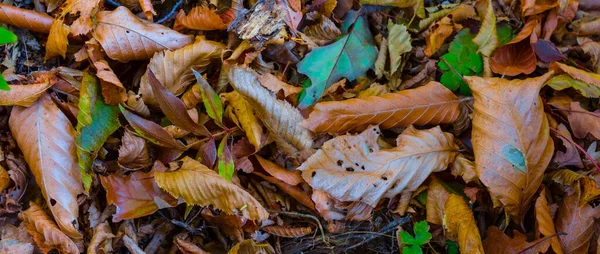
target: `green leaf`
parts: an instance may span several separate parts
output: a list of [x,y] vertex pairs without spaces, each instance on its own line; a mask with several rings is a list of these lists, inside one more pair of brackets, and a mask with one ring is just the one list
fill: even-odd
[[232,181],[233,174],[235,169],[234,165],[233,156],[229,147],[227,144],[228,136],[225,136],[221,141],[218,148],[217,153],[218,161],[217,165],[218,173],[228,181]]
[[1,73],[0,74],[0,90],[9,91],[10,91],[10,88],[8,84]]
[[207,82],[200,73],[193,69],[192,70],[195,76],[198,84],[200,88],[202,100],[208,114],[215,122],[215,123],[221,127],[225,127],[222,122],[223,112],[223,107],[219,96]]
[[351,81],[366,74],[369,69],[373,69],[377,56],[377,48],[375,45],[365,17],[359,16],[358,11],[350,11],[345,17],[344,23],[342,23],[343,32],[347,33],[353,22],[354,26],[353,30],[335,42],[326,46],[315,48],[300,61],[297,66],[299,72],[306,75],[311,79],[312,86],[305,88],[305,94],[299,102],[299,107],[302,108],[312,105],[319,99],[327,88],[344,77]]
[[83,182],[86,192],[89,191],[92,181],[92,175],[91,166],[99,151],[110,135],[120,127],[118,116],[119,109],[115,106],[108,105],[102,100],[101,91],[96,78],[88,73],[84,72],[80,93],[77,129],[78,134],[76,138],[78,159]]
[[422,192],[418,194],[415,198],[417,201],[423,205],[426,205],[427,199],[427,195],[428,191],[422,191]]
[[405,244],[413,244],[417,241],[416,240],[411,234],[406,231],[399,231],[398,234],[402,243]]
[[588,98],[600,98],[600,87],[593,85],[588,84],[584,82],[577,80],[566,74],[562,74],[552,78],[545,83],[545,85],[549,86],[555,90],[563,90],[571,87],[580,92],[584,96]]
[[502,23],[502,24],[497,25],[497,29],[498,41],[499,44],[498,47],[505,45],[513,39],[515,35],[514,35],[510,25],[506,23]]
[[402,253],[405,254],[422,254],[423,252],[421,247],[417,245],[410,245],[402,248]]
[[438,62],[438,66],[443,72],[440,82],[449,89],[453,91],[459,90],[461,94],[468,96],[471,95],[471,90],[461,77],[466,76],[480,75],[483,70],[483,61],[481,57],[477,52],[479,48],[473,41],[474,36],[469,29],[462,29],[456,36],[449,46],[449,51],[441,57],[441,61]]
[[432,237],[431,233],[429,233],[429,227],[427,221],[423,220],[414,224],[414,228],[413,226],[416,241],[415,245],[422,245],[428,242]]
[[459,248],[457,243],[453,241],[448,240],[446,241],[447,249],[447,253],[450,254],[458,254],[459,252]]
[[18,39],[16,35],[11,31],[4,28],[0,27],[0,45],[3,45],[11,43],[17,42]]

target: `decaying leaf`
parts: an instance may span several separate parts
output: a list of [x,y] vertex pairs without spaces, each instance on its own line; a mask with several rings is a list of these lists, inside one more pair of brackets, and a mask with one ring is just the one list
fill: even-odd
[[533,39],[531,39],[532,35],[536,33],[535,30],[539,28],[539,20],[535,18],[530,18],[529,20],[522,29],[517,36],[505,45],[495,50],[490,59],[490,67],[493,72],[501,75],[514,76],[522,73],[529,74],[533,72],[536,68],[537,60],[534,49],[531,44]]
[[181,48],[193,42],[193,37],[190,35],[184,35],[166,27],[158,24],[154,24],[138,18],[125,7],[121,6],[112,11],[100,11],[96,17],[97,24],[94,31],[93,36],[100,43],[107,54],[112,59],[124,62],[135,60],[141,60],[150,59],[154,53],[167,49],[174,50]]
[[30,207],[19,215],[21,217],[27,228],[27,232],[31,235],[39,248],[46,253],[53,249],[57,249],[62,253],[77,254],[81,252],[71,238],[61,231],[50,217],[44,212],[40,206],[30,201]]
[[46,60],[51,59],[51,58],[59,55],[65,58],[69,41],[67,37],[70,32],[71,28],[64,24],[63,20],[59,19],[55,19],[52,24],[51,28],[50,28],[48,40],[46,46],[46,54],[44,58]]
[[508,80],[496,78],[464,77],[472,90],[474,98],[473,129],[472,140],[475,157],[475,165],[479,178],[488,189],[493,197],[497,198],[504,206],[505,211],[516,221],[521,222],[533,199],[534,195],[541,183],[544,172],[551,159],[554,149],[554,145],[550,137],[548,121],[543,109],[543,103],[539,95],[540,87],[552,76],[552,71],[540,77],[521,80]]
[[209,31],[210,30],[222,30],[227,29],[230,21],[226,23],[219,15],[212,10],[208,8],[200,6],[196,6],[187,15],[181,10],[178,14],[175,21],[177,23],[173,26],[177,27],[180,26],[188,29]]
[[110,67],[106,61],[102,60],[93,63],[97,71],[96,76],[101,80],[102,92],[103,97],[106,103],[110,105],[114,105],[118,104],[127,100],[127,94],[126,90],[121,82]]
[[406,53],[411,52],[412,48],[410,35],[407,30],[406,26],[389,22],[388,27],[389,33],[388,42],[390,65],[390,73],[393,74],[400,68],[402,59],[403,59],[402,55]]
[[292,238],[304,236],[309,234],[312,233],[312,228],[308,227],[295,228],[291,227],[281,226],[266,226],[268,227],[264,227],[260,230],[262,230],[273,235],[279,236],[281,237]]
[[111,231],[110,227],[107,222],[103,222],[94,228],[94,233],[87,249],[87,253],[89,254],[104,253],[108,253],[112,252],[112,240],[115,236]]
[[72,23],[73,33],[75,35],[83,35],[87,33],[92,30],[94,23],[92,19],[98,11],[100,6],[101,0],[89,0],[85,1],[77,0],[67,0],[64,5],[64,9],[63,13],[68,12],[72,14],[77,14],[80,16]]
[[122,143],[119,149],[119,154],[118,161],[119,165],[126,168],[131,170],[135,170],[143,168],[151,165],[151,159],[149,153],[147,144],[144,139],[133,134],[129,131],[125,131],[122,139]]
[[77,159],[75,137],[78,135],[68,119],[51,100],[49,95],[45,94],[39,98],[37,102],[27,108],[17,106],[13,107],[9,121],[9,126],[14,137],[24,154],[25,159],[39,186],[46,202],[59,227],[69,236],[75,238],[81,238],[81,233],[79,232],[77,195],[83,193],[83,185]]
[[252,220],[259,220],[268,218],[268,213],[258,201],[244,190],[223,178],[218,174],[197,161],[188,157],[182,159],[183,164],[178,171],[155,173],[155,178],[157,183],[160,187],[176,197],[181,197],[187,203],[191,205],[207,206],[211,206],[228,214],[238,214]]
[[461,253],[484,253],[483,247],[479,231],[471,210],[464,199],[460,196],[454,194],[450,194],[445,204],[444,209],[445,212],[443,222],[444,220],[444,226],[451,239],[455,239],[459,245]]
[[302,124],[314,132],[343,133],[350,131],[363,131],[370,125],[376,124],[385,129],[396,127],[405,127],[413,124],[418,125],[449,123],[453,122],[458,117],[460,100],[449,90],[437,82],[432,82],[419,88],[404,90],[396,93],[385,94],[380,96],[371,96],[364,98],[351,99],[337,102],[326,102],[318,103],[309,117]]
[[304,180],[316,190],[321,190],[341,201],[362,202],[374,208],[382,198],[391,198],[400,193],[414,191],[433,172],[443,170],[454,160],[458,149],[454,143],[451,134],[442,132],[439,127],[420,131],[411,126],[397,137],[397,147],[389,149],[381,149],[377,142],[380,132],[379,128],[373,126],[358,135],[348,135],[340,136],[326,142],[320,150],[312,156],[298,168],[302,173]]
[[209,252],[207,252],[190,242],[177,237],[174,239],[174,243],[181,252],[188,254],[209,254]]
[[565,232],[568,234],[559,236],[560,243],[564,252],[567,253],[585,253],[587,252],[594,229],[594,220],[600,216],[600,210],[598,207],[594,208],[586,203],[580,206],[579,198],[577,192],[564,198],[559,204],[558,211],[556,215],[555,222],[557,232]]

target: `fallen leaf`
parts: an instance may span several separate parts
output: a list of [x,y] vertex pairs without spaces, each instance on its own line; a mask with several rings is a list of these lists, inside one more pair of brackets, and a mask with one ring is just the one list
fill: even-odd
[[94,173],[92,171],[92,163],[96,158],[97,154],[111,134],[121,126],[118,120],[118,116],[119,110],[117,106],[111,106],[106,104],[100,95],[101,89],[98,85],[97,79],[86,72],[84,72],[80,93],[80,98],[78,107],[79,109],[77,116],[78,123],[76,128],[77,132],[76,140],[78,161],[84,188],[87,194],[91,186]]
[[63,6],[63,16],[67,11],[71,14],[79,14],[79,17],[72,23],[73,33],[75,35],[84,35],[93,29],[94,23],[92,19],[98,11],[101,5],[102,0],[88,0],[84,1],[76,0],[67,0]]
[[0,106],[19,106],[28,107],[35,103],[38,98],[43,95],[46,90],[52,86],[52,83],[48,80],[42,82],[29,84],[15,85],[9,85],[10,89],[9,91],[0,92]]
[[461,155],[459,155],[455,160],[451,166],[451,171],[452,175],[457,176],[455,177],[461,176],[466,183],[469,183],[478,180],[477,172],[475,168],[475,163]]
[[100,11],[96,17],[97,24],[94,31],[93,36],[102,46],[105,51],[110,58],[122,62],[127,62],[133,60],[143,60],[150,59],[154,53],[167,49],[174,50],[181,48],[193,42],[193,37],[190,35],[183,35],[167,27],[157,24],[150,23],[137,17],[125,7],[121,6],[112,11]]
[[256,49],[262,48],[264,44],[271,42],[283,42],[283,36],[286,35],[285,28],[286,23],[294,30],[295,23],[291,22],[297,18],[291,17],[290,12],[293,12],[286,2],[288,1],[266,0],[257,2],[250,10],[246,10],[229,25],[228,31],[232,31],[236,33],[239,38],[249,41]]
[[231,182],[235,169],[233,158],[231,151],[230,145],[228,143],[228,135],[225,136],[221,141],[217,149],[217,170],[220,176]]
[[314,2],[313,1],[312,7],[327,17],[331,17],[332,13],[335,8],[337,4],[337,0],[318,0]]
[[175,21],[175,27],[181,27],[194,30],[201,30],[205,31],[216,30],[224,30],[228,28],[229,23],[225,23],[217,13],[210,9],[202,6],[198,6],[191,9],[187,15],[181,10],[177,15]]
[[443,221],[445,212],[445,205],[448,198],[450,194],[443,186],[437,178],[432,176],[429,185],[427,192],[426,205],[426,218],[427,222],[439,225],[443,225]]
[[50,217],[44,212],[40,206],[30,201],[30,208],[20,213],[19,216],[23,221],[27,227],[27,231],[33,238],[40,250],[46,253],[53,249],[57,249],[62,253],[77,254],[81,252],[71,238],[61,231]]
[[96,76],[101,80],[102,96],[107,104],[112,105],[116,105],[127,100],[127,94],[126,90],[121,82],[110,67],[106,61],[101,60],[93,63],[94,66],[97,70]]
[[490,57],[494,51],[499,45],[496,24],[497,19],[494,13],[493,5],[492,0],[478,0],[475,5],[479,14],[480,19],[482,23],[478,34],[473,38],[473,42],[479,46],[478,52],[487,57]]
[[24,155],[25,159],[39,186],[46,202],[59,226],[67,235],[76,239],[81,238],[81,233],[79,232],[77,195],[84,192],[79,168],[77,164],[76,144],[75,139],[77,133],[67,118],[52,101],[49,95],[45,94],[38,99],[32,106],[25,108],[19,106],[13,107],[9,121],[9,126],[12,134]]
[[579,92],[584,96],[590,98],[600,98],[600,86],[595,86],[592,82],[591,84],[575,79],[570,76],[566,74],[561,74],[556,76],[555,76],[546,82],[545,86],[546,85],[550,86],[553,89],[559,91],[569,88],[573,88]]
[[263,133],[263,129],[262,125],[259,120],[254,113],[251,106],[249,102],[244,99],[237,91],[234,91],[229,93],[223,93],[219,96],[234,109],[232,111],[233,116],[228,117],[231,119],[235,118],[236,122],[241,128],[245,133],[248,140],[255,148],[257,152],[262,146]]
[[94,232],[91,240],[87,249],[87,253],[89,254],[104,253],[108,253],[112,252],[112,238],[115,238],[115,235],[111,231],[109,224],[107,222],[103,222],[94,228]]
[[0,23],[9,24],[20,28],[43,33],[49,33],[52,25],[55,19],[44,13],[40,13],[33,10],[29,10],[16,7],[2,3],[0,3]]
[[302,173],[304,180],[316,190],[321,190],[341,201],[362,202],[374,208],[382,198],[391,198],[402,192],[408,192],[416,190],[429,175],[429,173],[443,170],[454,160],[458,149],[453,142],[452,135],[441,131],[439,127],[426,130],[419,130],[409,126],[397,139],[397,147],[389,149],[381,149],[377,142],[380,132],[378,127],[371,127],[360,134],[339,136],[326,142],[321,149],[311,156],[298,168]]
[[578,138],[585,138],[589,133],[596,138],[600,138],[600,129],[597,128],[600,126],[600,108],[593,112],[587,111],[586,109],[582,108],[580,102],[572,101],[569,108],[567,108],[567,114],[573,135]]
[[258,220],[267,219],[269,214],[260,203],[244,190],[236,185],[224,179],[218,174],[205,166],[199,162],[188,157],[182,159],[183,164],[178,171],[155,173],[155,178],[158,185],[159,186],[176,197],[181,197],[187,203],[191,205],[207,206],[211,206],[228,214],[234,214],[238,213],[246,218],[253,220]]
[[265,73],[258,76],[258,80],[262,86],[266,88],[276,94],[281,90],[283,91],[285,97],[296,94],[300,93],[302,90],[302,88],[291,85],[284,82],[275,76],[269,73]]
[[11,180],[9,175],[5,168],[0,165],[0,193],[1,193],[9,187],[11,183]]
[[274,254],[276,253],[272,246],[267,243],[263,244],[258,244],[254,242],[254,241],[250,239],[246,239],[232,247],[229,251],[228,254],[251,254],[249,253],[258,254]]
[[592,62],[594,66],[594,70],[596,73],[600,73],[600,43],[591,40],[581,44],[581,48],[586,54],[590,55],[591,59]]
[[156,198],[159,198],[171,205],[177,204],[177,200],[165,192],[160,189],[155,178],[158,173],[151,171],[147,173],[137,171],[125,176],[121,176],[114,174],[106,176],[100,176],[101,183],[106,191],[106,199],[108,203],[116,206],[116,212],[113,216],[113,222],[117,222],[124,220],[137,218],[152,214],[159,209],[155,201]]
[[[556,232],[555,227],[546,198],[546,189],[544,188],[541,192],[535,203],[535,210],[536,226],[538,231],[541,236],[547,237],[551,237],[549,240],[553,249],[556,254],[563,254],[561,246],[558,237],[553,236],[557,233]],[[536,238],[538,237],[536,234]]]
[[532,41],[531,37],[539,27],[539,20],[536,18],[530,18],[516,37],[505,45],[500,47],[495,50],[490,59],[490,67],[493,72],[501,75],[514,76],[521,74],[531,74],[536,69],[537,61],[534,49],[531,45]]
[[547,173],[546,178],[558,183],[565,185],[572,185],[577,181],[585,177],[585,176],[568,169],[560,169]]
[[59,19],[55,19],[52,24],[51,28],[49,32],[48,40],[46,44],[46,54],[43,60],[47,60],[59,55],[65,58],[66,56],[67,48],[69,41],[67,37],[72,29],[63,23],[63,20]]
[[307,36],[319,46],[323,46],[328,44],[343,34],[341,31],[335,24],[335,23],[328,18],[321,15],[317,19],[317,23],[313,25],[307,26],[303,31],[306,36]]
[[550,72],[540,77],[521,80],[508,80],[496,78],[464,77],[473,91],[474,103],[472,142],[475,156],[475,165],[479,178],[488,189],[493,197],[499,200],[504,206],[505,211],[517,222],[521,223],[534,195],[541,183],[544,172],[551,159],[554,149],[554,145],[549,135],[549,125],[543,109],[543,103],[539,95],[540,87],[554,74]]
[[265,159],[257,155],[255,157],[263,169],[272,176],[292,186],[296,186],[304,181],[298,171],[290,171],[282,167],[275,163]]
[[[354,11],[350,11],[346,16],[341,31],[347,34],[335,42],[326,46],[314,49],[309,53],[297,64],[298,72],[308,75],[313,85],[304,89],[304,96],[299,99],[299,107],[303,108],[314,104],[330,86],[345,77],[349,81],[353,81],[357,78],[364,75],[370,68],[372,70],[377,57],[377,50],[370,32],[365,18],[360,16],[358,12]],[[352,31],[347,30],[354,22],[354,27]]]
[[[153,56],[148,65],[148,69],[151,70],[160,82],[168,91],[177,96],[184,92],[188,85],[194,80],[194,76],[191,70],[191,67],[200,72],[204,71],[211,62],[220,58],[222,52],[226,46],[220,43],[204,39],[203,37],[198,37],[194,43],[174,51],[168,50],[159,52]],[[148,79],[148,70],[140,79],[140,91],[146,104],[157,106]]]
[[312,228],[308,227],[294,227],[278,226],[275,225],[271,226],[267,226],[260,229],[272,235],[274,235],[286,238],[294,238],[304,236],[312,233]]
[[190,242],[182,239],[178,237],[175,237],[174,241],[174,245],[182,252],[186,254],[210,254],[210,253],[203,250],[197,246]]
[[531,45],[533,46],[537,57],[542,61],[548,63],[559,61],[563,61],[567,59],[560,51],[554,43],[548,40],[539,40]]
[[447,231],[449,238],[457,241],[460,249],[460,253],[485,253],[483,247],[480,235],[473,213],[464,199],[460,196],[454,194],[450,194],[445,204],[444,209],[445,213],[443,219],[444,227]]
[[145,252],[141,249],[137,243],[137,242],[127,235],[124,235],[122,238],[124,244],[127,249],[133,254],[144,254]]
[[522,15],[524,17],[539,14],[558,6],[558,1],[556,0],[522,0],[524,1],[521,3]]
[[403,54],[408,53],[412,51],[411,37],[407,30],[406,26],[392,23],[393,22],[388,22],[388,29],[389,31],[388,42],[390,65],[390,73],[392,74],[397,72],[401,65],[401,61],[404,59]]
[[556,215],[555,222],[557,232],[565,232],[567,235],[558,236],[563,250],[566,253],[587,253],[594,230],[594,219],[600,217],[600,210],[595,208],[586,203],[581,206],[577,194],[572,194],[560,201],[558,211]]
[[222,118],[224,109],[221,101],[218,94],[214,90],[212,87],[198,71],[191,69],[196,79],[197,83],[200,88],[201,97],[205,109],[210,118],[212,118],[217,125],[224,127]]
[[596,19],[589,21],[581,21],[576,27],[577,34],[581,36],[590,35],[596,35],[600,34],[600,19],[596,18]]
[[139,0],[139,4],[141,7],[143,12],[148,20],[152,20],[153,19],[153,15],[157,15],[156,11],[155,11],[153,6],[151,0]]
[[424,52],[429,58],[434,54],[441,48],[445,41],[454,31],[454,26],[451,18],[445,17],[433,26],[432,27],[429,33],[429,35],[426,39],[426,46]]
[[372,96],[360,99],[351,99],[342,101],[324,102],[318,103],[308,118],[301,124],[314,132],[343,133],[350,131],[364,131],[369,125],[378,124],[383,130],[395,127],[405,127],[413,124],[420,125],[447,123],[451,123],[458,117],[460,100],[449,90],[437,82],[431,82],[426,85],[418,88],[405,90],[380,96]]
[[138,134],[153,143],[157,145],[165,147],[172,148],[183,151],[187,149],[185,145],[175,139],[165,130],[159,125],[151,121],[146,120],[130,112],[126,109],[120,105],[119,106],[121,112],[125,118]]
[[514,239],[506,235],[495,226],[492,226],[487,229],[486,234],[486,238],[484,241],[484,245],[485,253],[496,254],[516,254],[521,253],[525,250],[529,250],[525,253],[536,253],[545,252],[548,247],[543,244],[531,243],[527,242],[527,236],[523,234],[516,230],[513,230]]
[[129,131],[125,131],[118,152],[119,152],[118,161],[120,166],[129,170],[136,170],[144,168],[152,165],[152,162],[149,153],[147,144],[145,140],[133,134]]
[[553,62],[550,67],[550,70],[554,71],[558,74],[565,73],[569,75],[573,78],[586,83],[591,86],[595,86],[596,89],[600,87],[600,74],[592,73],[581,70],[558,62]]
[[560,124],[554,128],[561,134],[556,136],[562,141],[562,147],[564,147],[564,151],[561,149],[556,151],[555,155],[553,158],[553,162],[557,164],[559,168],[567,166],[574,166],[579,168],[583,168],[583,164],[581,158],[577,149],[568,139],[572,140],[571,134],[567,128],[564,124]]
[[264,124],[275,137],[280,147],[289,153],[294,153],[311,148],[312,144],[312,138],[310,132],[306,129],[298,125],[303,119],[299,111],[287,102],[278,100],[269,93],[266,89],[261,86],[256,73],[250,69],[239,67],[233,67],[230,71],[229,76],[231,84],[250,104]]
[[128,94],[128,98],[126,102],[126,105],[132,110],[136,113],[144,117],[149,117],[150,113],[149,109],[142,99],[140,94],[136,94],[129,90]]
[[311,199],[308,194],[298,187],[288,184],[285,182],[274,177],[267,176],[255,171],[252,172],[252,173],[273,184],[279,188],[282,191],[288,194],[297,201],[308,208],[315,210],[315,204]]

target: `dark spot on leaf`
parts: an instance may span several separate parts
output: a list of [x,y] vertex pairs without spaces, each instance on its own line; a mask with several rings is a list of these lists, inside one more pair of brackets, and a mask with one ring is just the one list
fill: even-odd
[[354,164],[357,166],[359,166],[359,164],[357,163]]
[[362,170],[365,170],[365,166],[363,164],[361,167]]
[[371,148],[369,148],[369,152],[372,153],[374,150]]
[[391,188],[393,189],[394,188],[397,186],[397,183],[394,183]]
[[354,168],[350,167],[348,167],[347,169],[346,167],[346,171],[350,172],[354,172]]
[[343,165],[343,161],[342,160],[338,160],[337,163],[338,166],[342,166]]
[[314,177],[316,175],[316,171],[313,171],[311,175],[311,177]]
[[378,185],[374,183],[373,186],[373,187],[377,188],[378,186]]
[[130,33],[129,29],[128,31],[127,29],[126,33]]
[[50,201],[51,206],[57,205],[55,204],[57,203],[55,199],[51,198]]
[[387,176],[383,175],[382,177],[381,175],[381,179],[385,181],[389,180],[388,179]]

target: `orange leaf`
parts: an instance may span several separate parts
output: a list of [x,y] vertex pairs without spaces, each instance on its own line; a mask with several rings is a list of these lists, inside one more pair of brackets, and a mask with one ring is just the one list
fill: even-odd
[[30,201],[30,207],[25,211],[20,213],[19,216],[23,221],[27,227],[27,231],[33,238],[39,248],[46,253],[53,249],[57,249],[62,253],[79,254],[80,252],[76,244],[64,233],[59,229],[51,218],[44,212],[40,206]]
[[490,67],[493,72],[501,75],[514,76],[518,75],[522,73],[527,74],[531,74],[536,69],[537,63],[535,52],[531,44],[531,37],[534,30],[539,29],[539,20],[536,18],[530,18],[523,28],[515,38],[505,45],[495,50],[490,59]]
[[300,172],[296,171],[291,171],[284,168],[275,163],[265,159],[257,155],[255,156],[262,168],[272,176],[290,185],[295,186],[305,181],[300,177]]
[[558,237],[554,237],[553,235],[556,234],[555,226],[553,221],[548,203],[546,199],[546,190],[544,187],[535,203],[535,211],[536,225],[537,229],[541,235],[547,237],[552,237],[549,240],[553,249],[556,254],[563,254],[562,249]]
[[562,248],[565,253],[587,253],[594,230],[594,219],[600,217],[600,210],[598,207],[594,208],[586,203],[582,207],[580,204],[579,195],[576,193],[564,198],[559,204],[558,212],[557,212],[555,220],[556,230],[559,232],[565,232],[568,234],[559,236],[560,241]]
[[182,239],[179,237],[175,237],[174,241],[174,245],[182,252],[188,254],[210,254],[210,253],[203,250],[197,246],[190,242]]
[[524,17],[539,14],[546,11],[558,6],[558,1],[556,0],[524,0],[521,2],[522,16]]
[[193,37],[190,35],[183,35],[167,27],[158,24],[154,24],[138,18],[125,7],[121,6],[112,11],[102,11],[96,16],[97,24],[94,33],[94,38],[99,41],[105,51],[110,58],[122,62],[127,62],[133,60],[143,60],[150,59],[155,53],[166,49],[173,50],[181,48],[193,42]]
[[484,242],[484,248],[486,254],[514,254],[523,253],[522,251],[528,249],[529,251],[524,253],[535,253],[545,252],[547,248],[545,244],[531,243],[527,242],[527,236],[523,234],[516,230],[513,230],[514,239],[506,235],[495,226],[492,226],[487,229],[486,234],[486,238]]
[[49,33],[54,20],[52,17],[46,14],[37,12],[32,10],[28,10],[15,7],[0,3],[0,23],[9,24],[20,28],[43,33]]
[[282,237],[288,238],[292,238],[304,236],[309,234],[312,233],[312,228],[308,227],[295,227],[297,228],[291,227],[279,226],[273,225],[275,226],[267,226],[260,229],[270,234]]
[[490,192],[492,196],[503,204],[506,211],[517,222],[521,222],[543,178],[543,174],[553,155],[554,145],[549,134],[549,124],[543,109],[543,103],[539,95],[540,87],[554,74],[550,72],[540,77],[521,80],[508,80],[496,78],[464,77],[473,92],[474,104],[472,141],[475,158],[475,166],[480,179]]
[[48,38],[46,46],[46,54],[44,58],[46,60],[51,59],[52,57],[60,55],[64,58],[66,55],[67,47],[69,43],[68,38],[71,28],[63,23],[63,21],[57,18],[52,24]]
[[93,64],[97,70],[96,76],[101,80],[102,94],[104,99],[107,104],[112,105],[116,105],[127,100],[127,95],[126,90],[123,85],[110,67],[107,62],[103,60],[100,60],[93,63]]
[[480,234],[473,213],[464,199],[460,196],[450,193],[444,207],[444,227],[446,228],[449,238],[457,241],[461,253],[484,253]]
[[426,40],[426,46],[424,51],[426,55],[430,57],[434,54],[443,46],[446,39],[453,33],[454,29],[451,19],[445,16],[441,21],[437,22],[431,29],[429,35]]
[[159,198],[174,206],[178,201],[168,194],[162,191],[156,184],[153,171],[146,173],[140,171],[136,171],[129,175],[125,176],[121,176],[114,174],[107,176],[100,176],[101,183],[106,191],[106,199],[109,204],[113,204],[117,207],[115,215],[113,217],[113,222],[118,222],[122,220],[137,218],[152,214],[159,209],[154,198]]
[[153,15],[157,15],[157,14],[153,7],[151,0],[139,0],[139,5],[141,6],[142,10],[149,21],[153,19]]
[[272,246],[271,247],[268,243],[262,244],[258,244],[254,242],[254,241],[250,239],[246,239],[232,247],[229,251],[228,254],[251,254],[249,253],[258,254],[274,254],[276,253]]
[[43,95],[46,90],[52,86],[51,81],[46,81],[38,83],[17,85],[9,85],[11,91],[4,91],[0,92],[0,106],[22,106],[26,107],[30,106],[35,103],[38,98]]
[[7,171],[0,165],[0,193],[2,193],[6,188],[10,186],[11,180],[9,175]]
[[265,73],[258,76],[258,80],[262,86],[268,89],[276,94],[281,90],[283,90],[284,96],[287,97],[291,95],[297,94],[301,92],[302,88],[291,85],[284,82],[275,76],[270,73]]
[[315,210],[315,205],[311,199],[306,192],[299,188],[288,184],[280,180],[273,177],[267,176],[255,171],[252,172],[252,173],[277,186],[284,192],[288,194],[301,204],[311,209]]
[[110,253],[112,249],[112,238],[115,238],[115,235],[111,231],[109,224],[107,222],[103,222],[95,227],[94,226],[94,231],[93,236],[89,243],[87,251],[88,254],[105,253]]
[[228,28],[229,23],[225,23],[217,13],[207,7],[197,6],[192,9],[186,16],[182,9],[176,17],[175,23],[174,27],[181,27],[194,30],[201,30],[205,31],[216,30],[224,30]]
[[73,33],[75,35],[81,35],[86,34],[91,31],[95,23],[92,21],[92,17],[94,17],[98,11],[100,6],[101,0],[87,0],[83,1],[79,0],[67,0],[64,6],[64,11],[67,11],[72,14],[79,14],[79,17],[72,23]]
[[125,167],[126,169],[135,170],[143,168],[151,165],[152,164],[148,149],[148,145],[144,139],[133,134],[129,131],[125,130],[119,149],[118,163],[121,167]]
[[436,177],[432,176],[427,193],[426,206],[426,217],[427,221],[434,224],[443,225],[443,221],[444,211],[445,204],[450,194],[441,184]]
[[350,131],[362,131],[372,124],[379,124],[383,130],[395,127],[405,127],[412,124],[419,125],[451,123],[458,117],[460,100],[452,92],[437,82],[431,82],[426,85],[418,88],[405,90],[395,93],[378,96],[372,96],[361,99],[351,99],[342,101],[322,102],[315,105],[314,110],[302,124],[314,132],[343,133]]
[[77,223],[78,211],[77,195],[83,193],[83,185],[77,160],[75,138],[77,134],[69,120],[52,101],[48,94],[44,94],[34,104],[27,108],[18,106],[13,107],[9,121],[9,127],[31,170],[48,206],[59,226],[68,236],[75,238],[81,238]]

